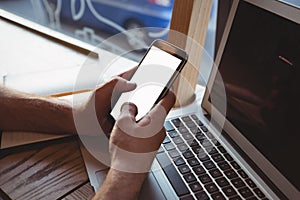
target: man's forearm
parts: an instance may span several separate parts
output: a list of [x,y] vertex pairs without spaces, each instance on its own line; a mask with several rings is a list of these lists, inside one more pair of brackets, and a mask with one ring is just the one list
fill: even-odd
[[138,196],[142,185],[147,175],[147,173],[132,173],[122,172],[111,168],[109,171],[107,176],[103,184],[99,190],[96,194],[93,200],[112,199],[112,200],[117,199],[137,199]]
[[66,102],[51,98],[39,96],[31,95],[20,92],[13,90],[0,86],[0,128],[4,131],[34,131],[52,133],[66,133],[71,134],[76,132],[73,120],[72,109],[71,105]]

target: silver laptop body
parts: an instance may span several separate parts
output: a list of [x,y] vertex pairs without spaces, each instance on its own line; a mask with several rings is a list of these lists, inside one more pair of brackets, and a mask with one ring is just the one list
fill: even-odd
[[[275,0],[234,0],[218,53],[206,88],[197,85],[195,102],[183,108],[171,110],[166,122],[167,137],[161,147],[153,164],[152,170],[142,189],[140,199],[300,199],[299,188],[299,146],[295,145],[299,141],[299,129],[295,130],[293,123],[300,122],[295,112],[299,110],[299,105],[294,105],[295,100],[290,100],[299,97],[299,88],[294,86],[300,81],[296,69],[299,65],[300,25],[300,9]],[[91,183],[96,190],[100,187],[104,179],[108,168],[97,161],[82,147],[83,156]],[[226,107],[223,111],[213,100],[213,96],[218,97],[218,84],[216,80],[218,76],[223,80],[226,100]],[[271,118],[274,106],[270,101],[275,98],[275,106],[280,106],[284,109],[276,109],[276,113],[289,114],[282,117]],[[288,91],[282,95],[288,95],[282,101],[278,96],[281,90]],[[275,135],[263,135],[271,132]],[[291,106],[295,106],[293,111],[290,111]],[[287,123],[285,128],[281,123]]]

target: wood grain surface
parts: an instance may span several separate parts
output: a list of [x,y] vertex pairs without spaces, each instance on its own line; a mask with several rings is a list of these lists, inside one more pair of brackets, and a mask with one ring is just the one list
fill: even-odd
[[67,198],[69,194],[73,193],[76,189],[80,189],[79,193],[83,193],[87,190],[93,193],[85,195],[86,199],[94,194],[92,190],[88,190],[88,186],[83,186],[89,182],[77,140],[77,138],[66,138],[58,141],[47,142],[16,148],[6,149],[0,151],[0,189],[12,199],[32,200],[37,199],[59,199],[63,197]]
[[[170,29],[174,32],[169,33],[168,41],[184,49],[188,52],[189,56],[188,62],[178,78],[177,79],[174,84],[174,90],[176,94],[177,100],[174,107],[182,107],[186,105],[191,103],[194,99],[195,95],[194,96],[195,89],[198,79],[200,65],[201,61],[202,53],[202,47],[204,47],[205,41],[212,4],[212,0],[175,0],[172,18],[171,25]],[[183,33],[177,35],[176,32]],[[184,35],[187,37],[181,36]]]
[[93,189],[90,183],[89,182],[83,185],[79,188],[77,189],[73,192],[62,198],[62,200],[81,200],[86,199],[91,200],[94,195],[95,194]]

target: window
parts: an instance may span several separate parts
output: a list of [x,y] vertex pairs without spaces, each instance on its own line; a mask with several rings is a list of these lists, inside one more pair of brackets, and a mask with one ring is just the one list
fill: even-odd
[[[120,40],[112,42],[102,48],[120,55],[120,49],[134,49],[137,44],[139,50],[140,40],[145,42],[147,47],[155,38],[168,39],[169,28],[179,31],[193,38],[201,44],[205,43],[205,36],[208,35],[205,45],[209,53],[213,53],[214,46],[215,18],[217,9],[214,9],[210,17],[210,25],[206,34],[206,29],[212,1],[214,2],[214,8],[216,8],[218,0],[208,0],[205,1],[193,0],[93,0],[2,0],[0,3],[0,16],[16,22],[30,28],[51,36],[60,40],[89,51],[94,50],[96,45],[100,42],[118,33],[128,29],[132,30],[134,37],[125,37]],[[191,73],[182,73],[194,87],[197,82],[198,73],[189,72]],[[144,52],[142,51],[135,51],[127,55],[131,60],[139,61]],[[177,5],[177,9],[174,15],[178,19],[171,21],[174,5]],[[183,96],[189,97],[194,91],[192,87],[187,93],[183,92]],[[182,91],[187,91],[184,84],[177,88],[182,88]],[[153,27],[145,29],[134,29],[140,27]],[[172,27],[175,23],[176,27]],[[190,21],[191,17],[194,20]]]
[[[2,11],[1,16],[8,17],[12,20],[32,28],[32,22],[57,31],[71,37],[75,38],[92,45],[97,45],[107,38],[111,36],[130,29],[131,37],[128,37],[121,41],[117,41],[110,45],[109,51],[119,50],[119,48],[140,49],[149,45],[156,38],[167,39],[168,31],[172,15],[172,11],[174,0],[41,0],[37,1],[33,0],[9,0],[4,1],[0,1],[0,9],[7,11],[9,15]],[[143,27],[152,27],[145,29]],[[48,35],[50,31],[46,31]]]

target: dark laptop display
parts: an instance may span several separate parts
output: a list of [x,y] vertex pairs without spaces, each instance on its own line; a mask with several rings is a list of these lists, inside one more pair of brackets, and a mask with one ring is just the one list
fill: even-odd
[[[299,190],[300,188],[300,175],[299,171],[300,167],[299,159],[300,145],[300,133],[299,129],[300,121],[300,53],[300,25],[295,22],[291,21],[246,2],[240,1],[219,66],[219,71],[224,81],[227,98],[227,118],[239,131],[242,134]],[[212,90],[214,93],[214,85]]]

